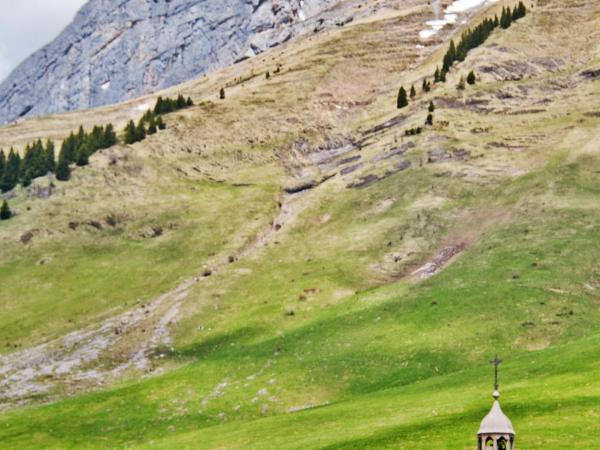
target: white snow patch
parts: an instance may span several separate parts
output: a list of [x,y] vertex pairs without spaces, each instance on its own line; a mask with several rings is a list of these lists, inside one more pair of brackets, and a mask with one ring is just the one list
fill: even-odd
[[305,21],[306,19],[306,15],[305,15],[303,10],[302,9],[304,5],[304,1],[302,0],[300,2],[300,8],[298,16],[299,16],[300,21]]
[[105,91],[109,89],[111,84],[110,81],[108,81],[103,84],[102,83],[101,89]]
[[445,13],[461,13],[469,10],[483,5],[487,3],[495,3],[499,0],[455,0],[451,5],[446,8]]
[[419,35],[421,39],[428,39],[436,34],[448,24],[455,24],[458,18],[458,14],[465,12],[488,3],[495,3],[499,0],[456,0],[444,10],[444,15],[443,19],[437,19],[426,21],[427,28],[420,31]]
[[151,102],[146,102],[141,104],[137,106],[137,110],[142,111],[146,111],[152,107],[153,103],[150,101]]

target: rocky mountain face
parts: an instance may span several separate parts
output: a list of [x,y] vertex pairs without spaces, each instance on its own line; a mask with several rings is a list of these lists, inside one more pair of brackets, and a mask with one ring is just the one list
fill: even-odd
[[52,42],[28,58],[0,85],[0,124],[26,117],[99,106],[118,102],[180,83],[280,44],[297,34],[323,24],[323,19],[315,17],[336,4],[338,0],[90,0],[78,13],[73,22]]

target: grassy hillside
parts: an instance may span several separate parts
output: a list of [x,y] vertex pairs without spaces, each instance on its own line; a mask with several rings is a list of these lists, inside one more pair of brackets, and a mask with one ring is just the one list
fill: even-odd
[[[477,426],[491,405],[491,358],[498,352],[505,360],[501,372],[502,405],[516,428],[518,449],[595,448],[599,399],[600,279],[599,255],[600,98],[598,29],[600,8],[593,0],[538,2],[528,16],[504,31],[499,30],[450,72],[447,83],[422,93],[401,112],[394,109],[398,86],[420,85],[439,63],[454,28],[446,30],[421,49],[418,32],[431,17],[430,6],[415,0],[398,9],[384,8],[373,19],[294,41],[261,56],[169,91],[192,95],[198,106],[167,116],[168,130],[132,146],[118,146],[96,154],[89,168],[76,170],[70,183],[58,183],[51,197],[42,200],[23,188],[10,201],[18,216],[0,224],[0,345],[0,448],[398,449],[474,449]],[[0,141],[8,144],[43,135],[50,123],[57,136],[77,126],[79,120],[123,122],[150,98],[89,112],[38,119],[0,130]],[[435,123],[418,136],[405,137],[405,129],[423,125],[430,100],[436,104]],[[479,75],[477,84],[459,92],[455,84],[472,69]],[[500,2],[468,19],[472,25],[511,2]],[[216,99],[221,86],[226,86],[227,99]]]

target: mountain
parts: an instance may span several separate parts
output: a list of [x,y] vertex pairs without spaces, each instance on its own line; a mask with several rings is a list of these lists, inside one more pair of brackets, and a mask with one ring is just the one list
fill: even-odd
[[93,107],[115,103],[188,80],[284,42],[295,34],[314,28],[313,17],[335,3],[335,0],[225,0],[221,1],[199,0],[90,0],[79,12],[72,23],[52,42],[25,60],[0,86],[0,124],[20,118]]
[[[71,164],[71,179],[63,182],[46,173],[2,194],[14,215],[0,223],[0,449],[388,450],[477,449],[476,433],[493,400],[495,354],[502,360],[499,375],[502,408],[516,430],[516,449],[597,449],[600,409],[600,61],[600,1],[542,0],[527,5],[526,15],[508,23],[507,6],[514,8],[519,1],[455,1],[456,15],[439,16],[430,0],[364,0],[347,11],[356,19],[344,26],[296,37],[259,55],[156,93],[103,107],[28,119],[0,128],[0,144],[22,151],[27,143],[52,136],[56,143],[78,129],[113,123],[121,142],[91,154],[88,165]],[[161,115],[167,128],[125,145],[123,129],[131,119],[137,123],[159,96],[174,98],[180,93],[194,104]],[[408,93],[408,106],[397,109],[400,86]],[[438,81],[446,58],[446,82]],[[496,14],[507,26],[494,26]]]

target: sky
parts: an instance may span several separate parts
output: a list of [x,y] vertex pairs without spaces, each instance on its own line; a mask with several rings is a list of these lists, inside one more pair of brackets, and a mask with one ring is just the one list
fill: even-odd
[[32,53],[49,42],[60,33],[64,27],[70,23],[77,11],[87,0],[0,0],[0,57],[0,82],[5,79],[15,67]]

